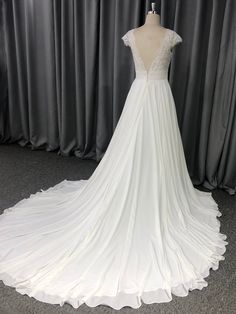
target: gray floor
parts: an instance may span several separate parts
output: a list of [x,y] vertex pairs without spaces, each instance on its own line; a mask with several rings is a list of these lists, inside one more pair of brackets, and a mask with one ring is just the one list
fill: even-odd
[[[126,307],[118,311],[112,309],[103,305],[93,308],[83,305],[77,309],[75,309],[67,303],[61,307],[58,305],[52,305],[40,302],[26,295],[22,295],[15,291],[14,288],[5,286],[0,280],[0,314],[51,314],[58,313],[62,314],[73,313],[127,313],[182,313],[194,314],[201,313],[236,313],[236,212],[236,196],[230,196],[225,192],[221,190],[215,190],[212,195],[218,203],[222,214],[220,218],[221,224],[221,232],[227,234],[227,241],[229,242],[225,255],[225,260],[220,262],[220,268],[216,271],[210,270],[210,274],[207,278],[208,286],[200,290],[191,291],[188,296],[183,298],[174,296],[172,301],[168,303],[148,305],[144,304],[137,310]],[[12,206],[18,201],[41,189],[45,189],[56,184],[65,179],[71,180],[88,179],[98,164],[94,160],[81,160],[75,157],[63,157],[56,154],[43,151],[33,151],[28,148],[23,148],[18,145],[14,144],[12,145],[0,145],[0,213],[5,208]]]

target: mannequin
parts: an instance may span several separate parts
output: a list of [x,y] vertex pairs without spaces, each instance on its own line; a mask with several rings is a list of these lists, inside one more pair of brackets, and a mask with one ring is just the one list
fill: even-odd
[[134,29],[134,33],[136,45],[139,51],[139,53],[143,61],[145,68],[148,70],[157,52],[161,45],[167,29],[160,25],[160,17],[155,10],[155,3],[152,3],[152,10],[147,13],[146,17],[145,24],[139,27]]

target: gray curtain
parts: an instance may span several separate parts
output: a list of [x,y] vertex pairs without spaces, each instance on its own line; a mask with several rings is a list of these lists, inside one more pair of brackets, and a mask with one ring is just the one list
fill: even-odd
[[[134,66],[130,49],[124,46],[121,38],[129,29],[143,25],[151,1],[139,0],[0,0],[1,7],[0,42],[0,89],[0,143],[18,142],[22,146],[27,145],[34,149],[44,149],[64,155],[75,155],[84,159],[89,158],[100,161],[108,145],[120,116],[129,89],[134,77]],[[179,33],[183,39],[183,43],[175,49],[169,72],[169,80],[173,93],[188,167],[191,178],[195,185],[203,185],[211,190],[217,187],[226,190],[230,194],[236,193],[236,90],[235,85],[236,53],[236,1],[232,0],[163,0],[157,2],[158,12],[161,16],[161,24]]]

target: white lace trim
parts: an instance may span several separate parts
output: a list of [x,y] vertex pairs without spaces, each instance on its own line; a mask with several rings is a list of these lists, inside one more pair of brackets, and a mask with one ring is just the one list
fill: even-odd
[[172,57],[172,52],[173,54],[172,48],[179,43],[183,41],[180,35],[174,31],[170,29],[166,29],[166,33],[160,47],[157,52],[153,60],[150,65],[148,71],[146,68],[135,41],[134,29],[130,29],[122,38],[126,46],[130,46],[132,53],[135,66],[136,75],[142,73],[143,73],[143,76],[148,77],[150,76],[159,78],[167,78],[169,65]]
[[123,41],[125,45],[125,46],[129,46],[129,41],[127,33],[128,33],[128,32],[122,37],[121,38]]
[[173,47],[182,42],[183,41],[181,36],[177,33],[174,31],[173,30],[172,41],[172,47]]
[[155,74],[156,74],[156,77],[167,77],[169,63],[171,59],[172,53],[170,49],[172,45],[173,35],[174,31],[167,29],[166,33],[160,47],[157,52],[148,70],[146,69],[143,61],[138,50],[137,46],[135,42],[134,29],[130,29],[122,38],[126,44],[130,46],[132,51],[134,63],[135,65],[136,74],[139,73],[144,73],[145,76],[149,76]]

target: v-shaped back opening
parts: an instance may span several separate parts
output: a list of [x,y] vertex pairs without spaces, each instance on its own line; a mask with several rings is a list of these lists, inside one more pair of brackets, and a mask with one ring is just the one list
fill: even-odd
[[142,64],[143,69],[147,74],[151,70],[154,63],[163,48],[165,40],[166,40],[168,32],[168,29],[165,30],[165,34],[163,36],[162,42],[160,44],[158,48],[155,52],[154,57],[147,70],[146,66],[140,53],[140,51],[137,45],[136,39],[135,36],[135,29],[132,29],[131,32],[133,36],[133,40],[136,51],[139,58]]

